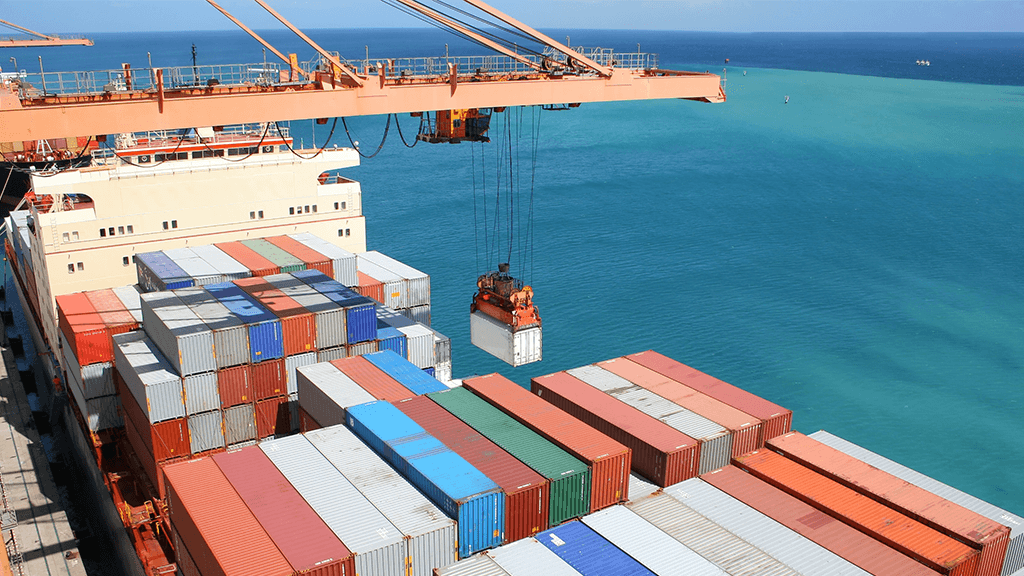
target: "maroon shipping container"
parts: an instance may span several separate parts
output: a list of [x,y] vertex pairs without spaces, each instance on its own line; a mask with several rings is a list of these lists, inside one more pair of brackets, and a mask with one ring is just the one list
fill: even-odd
[[[191,457],[187,455],[188,443],[186,437],[186,455],[176,458],[168,459],[157,462],[144,444],[144,437],[149,434],[140,433],[131,420],[125,419],[125,436],[131,447],[133,457],[138,461],[152,485],[156,490],[160,499],[164,499],[167,494],[162,472],[163,466],[187,460]],[[180,422],[184,422],[183,418]]]
[[[253,402],[255,398],[250,386],[250,365],[242,365],[218,370],[217,379],[222,408],[228,408],[234,406]],[[275,392],[274,396],[280,394]],[[268,367],[267,370],[273,371]]]
[[215,243],[214,245],[246,267],[251,271],[253,277],[262,277],[280,273],[280,268],[272,262],[238,241],[231,241],[233,242]]
[[591,512],[628,500],[629,476],[632,464],[632,452],[629,447],[600,431],[585,419],[543,400],[497,373],[464,381],[464,386],[521,423],[586,463],[591,470]]
[[202,576],[199,572],[199,570],[183,542],[180,539],[175,530],[172,534],[172,540],[174,544],[175,558],[176,564],[182,576]]
[[72,351],[80,366],[113,361],[113,346],[111,336],[101,317],[84,293],[67,294],[55,297],[58,308],[58,326],[72,348]]
[[302,408],[300,406],[298,410],[300,426],[300,432],[304,433],[322,428],[320,424]]
[[260,362],[249,366],[249,388],[254,397],[258,401],[287,394],[287,375],[284,358]]
[[653,351],[648,351],[625,356],[629,360],[653,370],[755,417],[763,422],[761,444],[769,439],[790,432],[792,424],[792,412],[769,401],[672,359]]
[[157,464],[168,460],[190,456],[190,444],[186,419],[182,418],[166,421],[151,425],[146,415],[115,369],[114,376],[116,388],[120,399],[125,421],[132,423],[144,447]]
[[758,478],[922,563],[941,574],[956,576],[971,576],[975,574],[980,555],[978,551],[898,512],[772,451],[763,449],[734,460],[735,465]]
[[936,576],[936,572],[863,533],[733,466],[727,466],[716,471],[703,475],[701,479],[742,502],[870,573],[877,576]]
[[213,460],[285,558],[297,573],[310,576],[355,575],[354,554],[347,548],[276,467],[260,448],[253,446],[213,456]]
[[164,471],[167,488],[169,515],[175,530],[201,573],[208,575],[241,576],[289,576],[296,573],[211,458],[191,460],[166,466]]
[[1009,543],[1010,529],[989,519],[896,477],[798,432],[792,432],[768,441],[768,447],[792,460],[904,514],[979,551],[978,576],[999,576]]
[[[699,468],[699,442],[664,423],[578,380],[564,371],[532,379],[532,389],[538,396],[589,424],[632,450],[632,468],[658,486],[665,487],[696,476]],[[467,380],[464,385],[470,387]]]
[[598,363],[596,365],[623,378],[636,385],[675,403],[728,429],[733,435],[732,454],[733,458],[762,447],[762,421],[735,408],[673,380],[650,369],[623,358],[618,358]]
[[296,301],[261,278],[243,278],[233,282],[256,299],[280,319],[282,327],[282,335],[285,355],[289,356],[315,350],[316,332],[315,316]]
[[510,542],[531,536],[548,528],[549,497],[549,483],[546,479],[425,396],[419,396],[394,403],[399,409],[441,442],[468,462],[502,488],[506,495],[505,514],[505,541]]
[[407,388],[392,378],[361,356],[356,356],[342,359],[332,360],[331,363],[371,395],[379,400],[394,402],[417,396]]
[[255,405],[255,415],[258,438],[262,439],[276,435],[286,435],[292,433],[291,418],[287,396],[258,401]]
[[334,278],[333,264],[331,259],[317,251],[290,237],[286,236],[277,236],[264,239],[282,249],[293,256],[303,261],[307,269],[315,269],[325,274],[330,278]]

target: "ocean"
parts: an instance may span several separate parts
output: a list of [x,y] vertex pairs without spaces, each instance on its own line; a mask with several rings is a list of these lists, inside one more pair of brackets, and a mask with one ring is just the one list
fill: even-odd
[[[794,427],[806,434],[823,428],[1006,509],[1024,514],[1024,287],[1024,34],[731,34],[576,30],[550,32],[557,39],[570,34],[572,44],[659,52],[661,67],[726,72],[728,103],[716,105],[674,100],[590,105],[567,111],[511,110],[492,119],[492,144],[402,146],[393,128],[380,154],[345,174],[361,182],[369,247],[401,259],[432,276],[433,326],[453,339],[454,371],[457,377],[498,371],[526,386],[533,377],[651,348],[794,410]],[[531,283],[544,323],[544,362],[514,369],[470,346],[468,314],[477,275],[505,260],[492,245],[497,197],[498,165],[507,174],[506,116],[515,137],[513,269]],[[49,49],[43,54],[46,70],[132,67],[186,65],[194,42],[200,64],[262,61],[261,47],[239,33],[95,34],[95,48]],[[481,52],[435,30],[317,30],[312,38],[350,58],[436,55]],[[350,118],[350,133],[366,152],[377,148],[385,118]],[[313,53],[287,33],[267,32],[268,41],[307,60]],[[21,68],[36,69],[36,52],[3,49],[2,64],[15,55]],[[314,141],[310,122],[292,122],[293,135],[309,147]],[[406,115],[399,119],[408,138],[418,122]],[[331,143],[349,144],[340,122]],[[316,128],[316,144],[324,144],[330,124]],[[526,224],[532,197],[532,231]],[[534,154],[530,133],[539,132]]]

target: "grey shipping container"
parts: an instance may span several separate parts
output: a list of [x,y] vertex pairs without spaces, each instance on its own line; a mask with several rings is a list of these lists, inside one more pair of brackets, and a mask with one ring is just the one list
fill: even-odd
[[716,423],[654,393],[635,385],[621,377],[598,366],[588,365],[566,371],[571,375],[580,380],[661,421],[700,442],[699,475],[728,465],[732,454],[732,433],[721,425]]
[[316,352],[307,352],[300,354],[286,357],[285,364],[287,379],[286,385],[288,394],[294,394],[298,390],[297,386],[296,371],[299,367],[312,365],[317,363],[317,356]]
[[205,413],[192,415],[187,417],[187,425],[189,430],[190,448],[193,454],[226,447],[225,439],[223,417],[219,409]]
[[205,290],[200,288],[174,290],[175,295],[198,317],[202,320],[213,333],[214,349],[218,369],[247,364],[250,360],[250,354],[247,325],[219,301]]
[[250,441],[256,440],[256,427],[254,413],[254,407],[251,403],[231,407],[223,410],[225,443],[230,447],[234,447],[240,443]]
[[1024,571],[1024,517],[1004,510],[873,452],[825,431],[819,431],[809,435],[809,437],[877,468],[913,485],[930,492],[953,503],[1010,528],[1010,541],[1006,554],[1001,575],[1006,576],[1018,576],[1015,572]]
[[357,260],[356,255],[310,233],[289,234],[288,236],[331,259],[335,280],[348,287],[359,285],[357,271]]
[[611,543],[631,556],[659,576],[729,576],[723,570],[668,535],[652,524],[621,505],[616,505],[586,516],[581,519],[584,523]]
[[407,327],[398,328],[399,331],[406,335],[408,360],[419,368],[427,368],[436,365],[434,335],[432,331],[428,328],[419,324],[415,324]]
[[567,563],[533,537],[528,537],[486,552],[484,555],[488,556],[511,576],[533,576],[541,574],[545,576],[579,576],[578,572]]
[[140,331],[113,336],[115,365],[127,387],[143,410],[147,413],[150,423],[156,423],[185,416],[182,381],[170,364],[157,348],[155,344]]
[[111,289],[118,298],[137,322],[142,323],[143,321],[140,293],[136,285],[130,286],[122,286]]
[[298,393],[288,394],[288,402],[287,402],[289,413],[292,433],[297,433],[300,431],[301,423],[298,408]]
[[503,569],[489,557],[485,554],[481,554],[464,559],[450,566],[436,568],[432,573],[436,576],[512,576]]
[[402,533],[342,474],[302,434],[261,443],[260,447],[296,490],[351,552],[355,553],[356,574],[387,576],[404,576],[406,564],[406,544]]
[[193,253],[203,259],[221,274],[225,281],[230,281],[250,277],[252,272],[246,267],[214,245],[211,244],[207,245],[197,246],[192,248]]
[[191,277],[194,281],[196,286],[226,281],[221,273],[209,263],[200,257],[190,248],[185,247],[176,249],[164,250],[164,254],[168,257]]
[[222,406],[219,392],[217,372],[207,372],[200,374],[194,374],[183,378],[183,391],[186,410],[186,414],[191,415],[218,409]]
[[693,478],[663,489],[665,493],[768,554],[799,573],[809,576],[832,576],[849,575],[868,576],[867,572],[755,510],[698,478]]
[[347,349],[344,345],[331,348],[321,349],[317,351],[317,361],[321,363],[325,362],[329,362],[332,360],[341,359],[347,357]]
[[432,330],[434,334],[435,354],[435,362],[438,364],[451,361],[451,339],[435,330]]
[[637,501],[654,494],[662,489],[636,473],[631,473],[629,481],[629,501]]
[[404,278],[399,275],[360,257],[357,261],[359,272],[367,275],[383,284],[383,291],[384,299],[383,304],[393,309],[399,309],[408,307],[408,288]]
[[370,251],[356,255],[360,265],[365,260],[393,273],[404,279],[406,284],[407,302],[402,308],[411,308],[430,304],[430,277],[426,274],[393,258],[376,251]]
[[441,362],[436,364],[434,368],[435,372],[434,377],[443,383],[449,383],[452,379],[452,369],[451,360],[446,362]]
[[75,374],[69,372],[69,387],[89,430],[94,432],[123,426],[120,410],[120,403],[117,395],[99,397],[86,400],[83,396],[82,386]]
[[302,281],[293,277],[289,274],[279,274],[264,277],[265,280],[294,300],[308,311],[314,314],[316,326],[316,349],[328,348],[343,345],[347,342],[346,319],[346,310]]
[[626,507],[703,557],[735,576],[801,576],[798,572],[776,560],[755,546],[737,536],[666,494],[657,494],[652,496],[628,502]]
[[143,325],[147,334],[154,342],[179,374],[183,376],[217,370],[214,352],[213,334],[206,324],[171,292],[156,292],[142,295]]
[[344,426],[335,426],[309,432],[304,435],[371,502],[396,526],[406,538],[410,576],[430,576],[434,567],[451,565],[457,560],[456,523],[446,515]]
[[377,400],[377,399],[330,363],[319,363],[309,366],[302,367],[297,370],[298,394],[299,406],[319,424],[323,427],[344,424],[347,407]]
[[113,366],[111,362],[106,362],[88,365],[84,368],[79,365],[73,351],[62,331],[58,331],[63,353],[62,353],[64,368],[69,373],[75,373],[81,386],[85,399],[89,399],[117,394],[113,381]]
[[347,357],[357,356],[371,353],[379,351],[379,341],[375,340],[346,345]]
[[411,320],[430,328],[431,322],[431,309],[430,305],[421,305],[399,310],[400,313]]

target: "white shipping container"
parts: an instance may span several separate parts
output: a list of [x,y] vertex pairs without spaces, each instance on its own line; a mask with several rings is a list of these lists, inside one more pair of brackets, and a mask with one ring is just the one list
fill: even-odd
[[133,317],[136,322],[143,323],[140,293],[136,285],[130,286],[122,286],[111,289]]
[[214,245],[210,244],[192,247],[193,254],[201,258],[209,264],[222,275],[225,281],[230,281],[250,277],[252,272],[246,267]]
[[241,443],[256,440],[256,428],[253,404],[249,403],[231,407],[223,410],[225,442],[229,447],[234,447]]
[[302,367],[297,370],[298,396],[299,406],[319,424],[323,427],[345,424],[346,408],[377,400],[373,396],[330,363],[319,363]]
[[490,558],[511,576],[533,576],[542,574],[546,576],[580,576],[578,572],[556,554],[539,542],[536,538],[529,537],[483,553]]
[[[434,576],[512,576],[485,554],[481,554],[461,560],[456,563],[449,566],[439,567],[434,571]],[[533,574],[542,574],[545,572],[537,572]]]
[[90,431],[96,432],[107,429],[121,427],[123,423],[119,409],[120,403],[117,395],[99,397],[85,400],[82,385],[74,373],[69,372],[68,377],[70,391]]
[[442,362],[435,365],[435,371],[434,378],[447,385],[452,379],[452,369],[451,360],[446,362]]
[[542,332],[539,326],[513,332],[511,327],[477,310],[471,313],[471,342],[475,346],[515,367],[542,360]]
[[226,447],[223,423],[223,417],[219,409],[205,413],[187,416],[187,424],[189,432],[190,448],[193,454]]
[[409,576],[431,576],[434,567],[453,565],[457,559],[456,522],[447,516],[349,430],[343,426],[334,426],[305,433],[306,438],[386,517],[406,536]]
[[[357,262],[361,265],[364,260],[397,275],[405,280],[407,295],[407,304],[398,308],[410,308],[430,305],[430,276],[416,269],[377,251],[369,251],[357,255]],[[361,268],[362,272],[370,274]]]
[[629,481],[629,501],[637,501],[659,492],[661,488],[635,473],[631,473]]
[[302,434],[261,443],[260,447],[295,489],[335,534],[355,556],[356,574],[387,576],[405,576],[406,546],[402,533],[342,474]]
[[424,305],[403,309],[397,311],[414,322],[430,327],[431,323],[431,309],[430,305]]
[[312,365],[317,363],[317,356],[316,352],[307,352],[300,354],[286,357],[285,364],[287,378],[286,385],[288,394],[293,394],[298,391],[297,384],[296,371],[299,367]]
[[174,293],[213,333],[214,349],[218,369],[247,364],[250,360],[250,352],[248,340],[248,328],[245,323],[214,297],[202,288],[189,288],[174,291]]
[[344,358],[347,357],[347,349],[344,345],[331,348],[317,350],[317,361],[321,363]]
[[446,336],[432,329],[434,334],[435,350],[435,361],[438,363],[447,362],[451,362],[451,340]]
[[358,272],[365,274],[378,281],[383,283],[384,300],[383,304],[393,309],[409,308],[408,288],[404,278],[399,275],[363,258],[357,258]]
[[160,349],[179,375],[183,376],[217,370],[217,365],[214,353],[214,343],[212,331],[172,292],[153,292],[142,295],[143,326],[147,334]]
[[196,286],[224,282],[225,278],[216,268],[199,256],[190,248],[185,247],[176,249],[164,250],[163,253],[183,270],[194,280]]
[[146,412],[151,424],[185,416],[182,381],[170,364],[157,348],[155,344],[140,331],[113,336],[115,365],[119,373],[140,407]]
[[356,255],[310,233],[300,233],[287,235],[295,240],[331,259],[334,273],[334,279],[347,287],[358,286],[358,280]]
[[435,356],[434,333],[428,328],[419,324],[414,324],[409,326],[398,328],[399,331],[406,335],[407,343],[407,352],[408,360],[413,364],[422,369],[436,365]]

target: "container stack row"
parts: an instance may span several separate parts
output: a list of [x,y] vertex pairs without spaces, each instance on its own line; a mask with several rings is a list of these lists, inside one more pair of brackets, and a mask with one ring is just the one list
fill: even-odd
[[430,276],[376,250],[357,254],[358,278],[358,289],[361,294],[369,297],[415,322],[429,327],[431,323],[430,306]]

